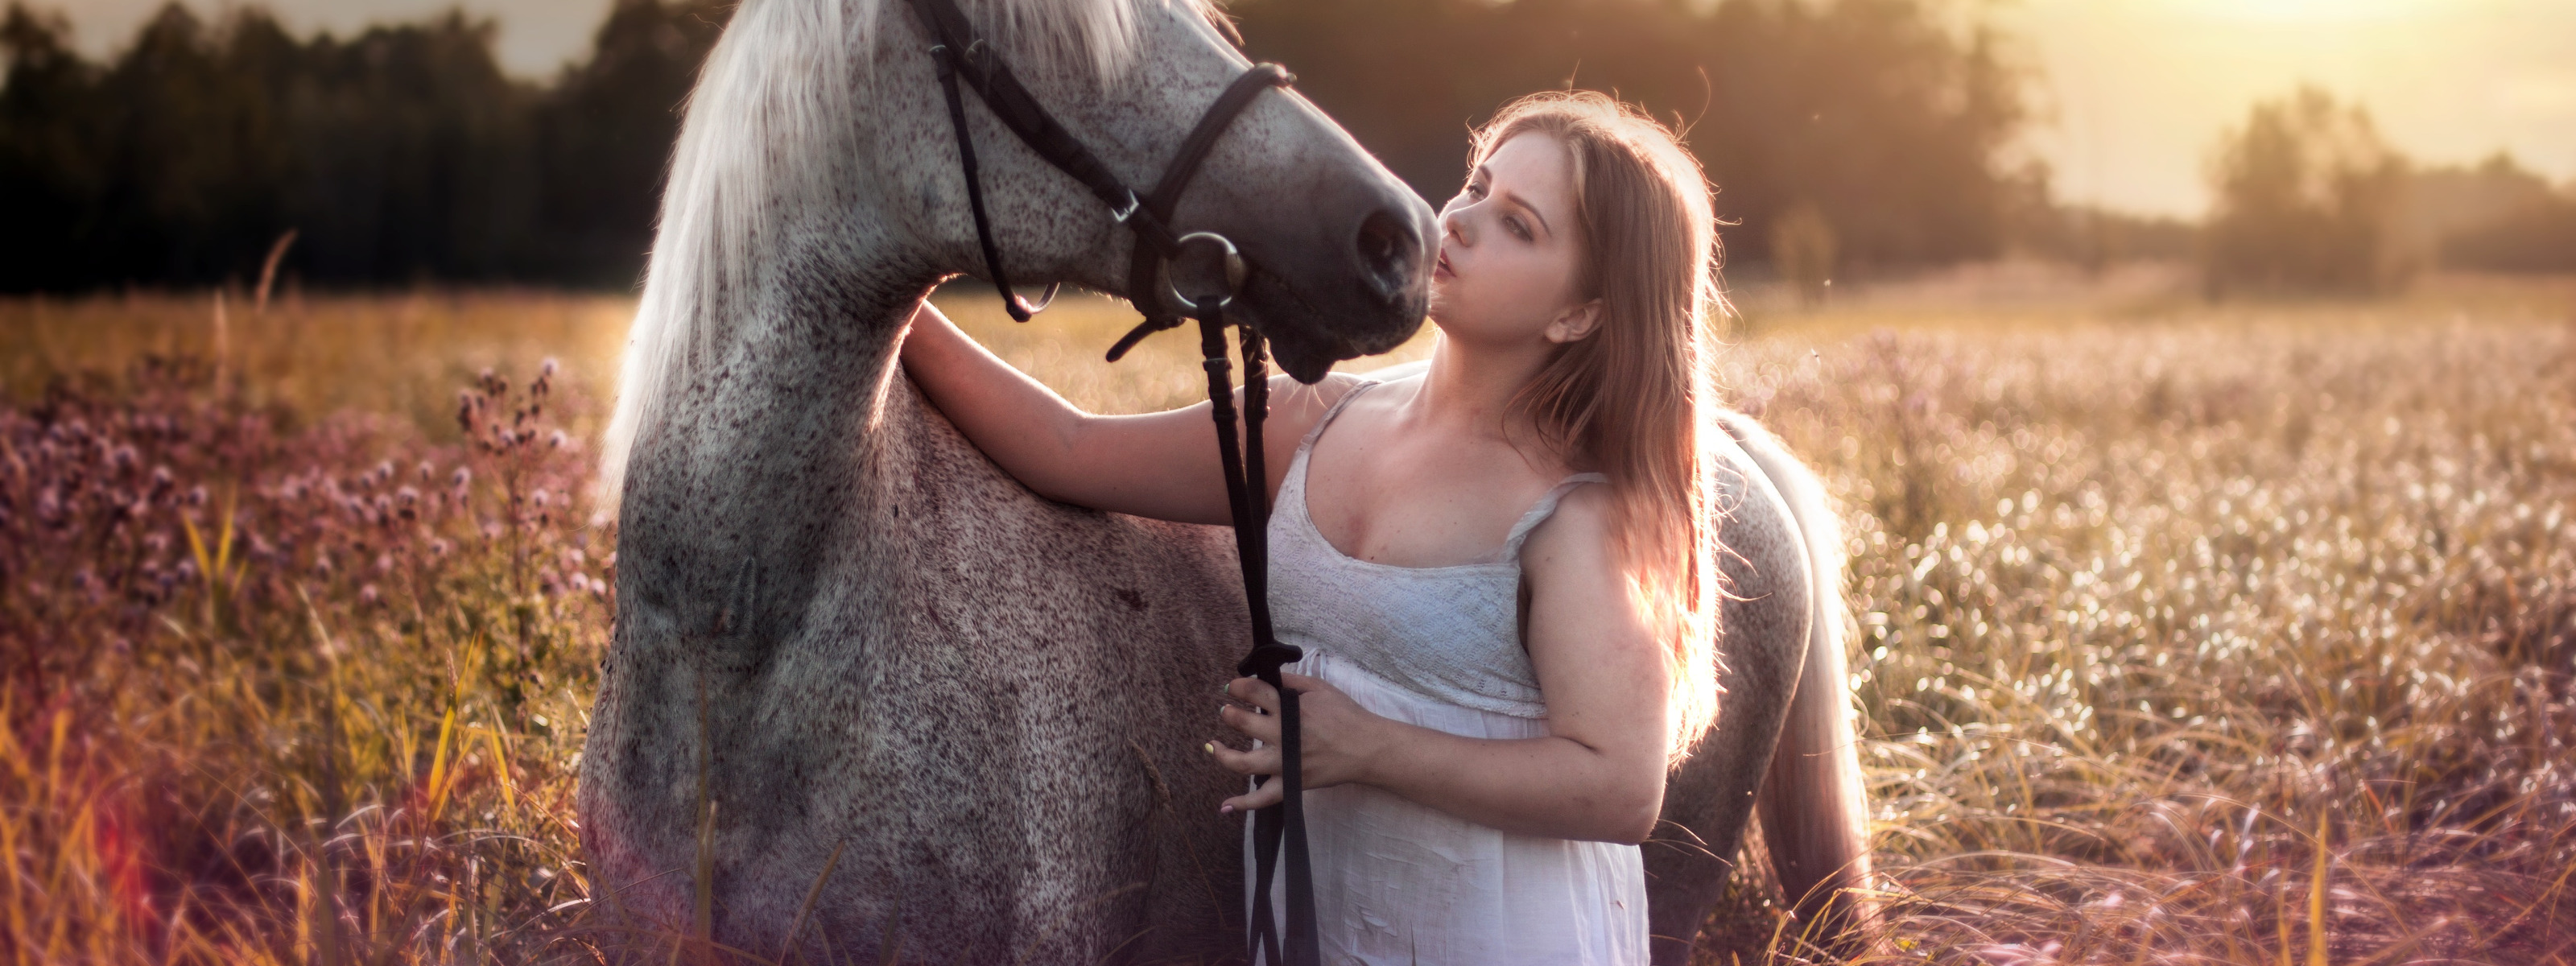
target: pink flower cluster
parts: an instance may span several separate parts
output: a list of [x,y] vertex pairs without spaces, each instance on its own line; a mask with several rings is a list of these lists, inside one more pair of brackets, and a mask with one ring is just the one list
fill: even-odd
[[488,370],[459,399],[463,445],[436,445],[408,426],[382,417],[344,414],[299,428],[290,414],[252,409],[210,388],[201,366],[152,360],[128,373],[123,385],[58,383],[33,405],[0,407],[0,672],[7,685],[41,701],[75,686],[102,656],[130,653],[156,635],[189,634],[268,640],[300,636],[258,633],[251,623],[305,619],[306,605],[351,613],[436,611],[448,594],[490,592],[562,606],[583,602],[605,608],[612,589],[613,543],[579,512],[591,469],[575,442],[544,419],[556,367],[551,359],[522,393]]

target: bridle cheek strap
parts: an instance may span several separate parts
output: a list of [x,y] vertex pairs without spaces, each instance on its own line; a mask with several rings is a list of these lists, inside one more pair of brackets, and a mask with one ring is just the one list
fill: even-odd
[[967,187],[971,214],[988,275],[996,287],[1010,316],[1016,321],[1025,322],[1048,306],[1061,286],[1051,283],[1036,304],[1026,303],[1014,290],[1003,267],[991,230],[980,182],[980,174],[956,77],[960,57],[949,47],[943,45],[931,48],[958,146],[961,167]]
[[[1135,237],[1127,295],[1145,319],[1108,350],[1113,363],[1145,336],[1196,318],[1255,646],[1236,669],[1275,688],[1280,700],[1283,801],[1253,813],[1256,875],[1247,955],[1270,966],[1316,966],[1320,956],[1302,799],[1299,695],[1284,685],[1280,669],[1303,656],[1300,649],[1275,640],[1266,588],[1267,478],[1262,427],[1267,413],[1266,348],[1261,334],[1249,324],[1238,324],[1244,373],[1240,439],[1226,343],[1224,311],[1252,271],[1229,239],[1205,231],[1176,236],[1169,224],[1180,198],[1220,136],[1263,90],[1290,86],[1294,77],[1275,64],[1259,64],[1235,78],[1190,131],[1151,192],[1141,199],[1043,108],[974,31],[954,0],[909,0],[938,41],[931,49],[959,149],[973,220],[986,268],[1013,319],[1025,322],[1053,299],[1055,285],[1033,306],[1013,292],[992,234],[960,88],[972,87],[999,121],[1045,160],[1086,186]],[[1193,241],[1216,244],[1226,261],[1224,294],[1192,298],[1164,284],[1165,266]],[[1285,856],[1285,935],[1270,906],[1273,875]]]
[[[1293,76],[1276,64],[1259,64],[1237,77],[1201,117],[1147,199],[1141,199],[1085,145],[1053,118],[973,29],[953,0],[910,0],[938,42],[931,49],[957,141],[978,240],[988,272],[1015,320],[1025,322],[1045,305],[1027,306],[1011,289],[994,242],[959,86],[972,87],[999,121],[1043,159],[1081,183],[1136,235],[1139,262],[1176,257],[1181,246],[1167,222],[1179,197],[1218,138],[1262,89],[1293,84]],[[1153,285],[1138,285],[1139,273],[1131,272],[1130,296],[1143,310],[1150,301],[1160,302]],[[1160,273],[1141,273],[1148,284]]]
[[[1149,224],[1166,230],[1184,191],[1229,123],[1265,89],[1289,87],[1295,77],[1277,64],[1262,63],[1237,76],[1209,107],[1172,158],[1138,214],[1151,219]],[[1146,336],[1178,326],[1188,307],[1164,305],[1160,280],[1163,263],[1178,254],[1178,245],[1160,249],[1147,243],[1147,235],[1140,231],[1132,254],[1128,286],[1130,301],[1146,318],[1116,342],[1105,356],[1114,363]]]

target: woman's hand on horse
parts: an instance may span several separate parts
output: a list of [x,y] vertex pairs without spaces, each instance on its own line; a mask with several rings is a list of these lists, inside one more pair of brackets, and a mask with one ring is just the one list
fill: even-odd
[[[1301,733],[1301,786],[1314,789],[1362,780],[1387,720],[1365,710],[1343,692],[1317,678],[1282,672],[1283,684],[1299,694]],[[1279,694],[1259,678],[1246,677],[1233,680],[1225,689],[1229,701],[1220,707],[1219,718],[1229,727],[1263,743],[1263,747],[1241,752],[1216,741],[1204,747],[1222,766],[1241,775],[1278,775],[1281,770]],[[1220,810],[1227,813],[1262,808],[1283,800],[1282,782],[1273,780],[1247,794],[1228,799]]]

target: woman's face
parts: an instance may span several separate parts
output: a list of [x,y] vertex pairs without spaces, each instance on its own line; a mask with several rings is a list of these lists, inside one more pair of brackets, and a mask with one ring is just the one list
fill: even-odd
[[1479,341],[1522,342],[1538,339],[1565,343],[1587,335],[1598,316],[1597,303],[1577,289],[1584,243],[1577,217],[1572,158],[1562,144],[1546,133],[1523,132],[1508,139],[1471,172],[1467,184],[1441,211],[1442,238],[1432,282],[1429,314],[1447,337]]

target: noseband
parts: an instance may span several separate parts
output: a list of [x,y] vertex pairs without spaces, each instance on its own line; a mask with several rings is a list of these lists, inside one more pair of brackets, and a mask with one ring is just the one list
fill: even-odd
[[[974,224],[987,271],[1012,318],[1023,323],[1048,305],[1060,287],[1051,284],[1035,305],[1013,292],[992,235],[959,86],[971,87],[1000,121],[1042,158],[1087,187],[1136,238],[1126,294],[1145,319],[1108,350],[1113,363],[1148,334],[1179,326],[1184,317],[1197,320],[1254,643],[1236,670],[1273,686],[1280,700],[1283,801],[1254,813],[1256,879],[1247,942],[1248,956],[1261,963],[1314,966],[1319,955],[1302,800],[1298,695],[1283,685],[1279,668],[1302,657],[1301,649],[1275,641],[1266,592],[1266,479],[1262,430],[1267,408],[1265,346],[1261,334],[1249,323],[1237,323],[1244,369],[1242,439],[1238,442],[1223,313],[1253,271],[1231,240],[1212,232],[1175,233],[1168,223],[1181,195],[1219,136],[1261,91],[1290,85],[1294,78],[1277,64],[1259,64],[1237,77],[1202,115],[1149,193],[1140,197],[1046,111],[1015,77],[952,0],[909,0],[937,42],[930,48],[958,144]],[[1193,298],[1182,294],[1169,278],[1169,263],[1194,245],[1210,246],[1223,262],[1225,290]],[[1272,875],[1285,851],[1285,942],[1269,903]]]

